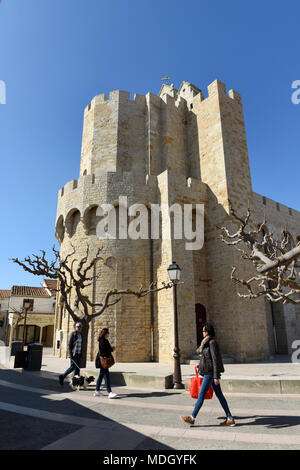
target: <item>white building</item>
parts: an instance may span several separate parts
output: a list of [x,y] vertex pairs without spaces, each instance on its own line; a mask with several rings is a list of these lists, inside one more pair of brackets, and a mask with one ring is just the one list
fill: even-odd
[[11,294],[11,290],[0,290],[0,341],[6,342],[6,336],[5,338],[7,323],[8,325],[8,319],[9,303]]
[[5,307],[6,314],[2,315],[6,320],[3,321],[3,329],[2,336],[6,344],[10,345],[12,340],[23,340],[25,314],[25,302],[28,301],[30,305],[27,311],[26,317],[25,340],[25,344],[37,342],[49,347],[53,347],[54,320],[56,297],[57,281],[44,278],[43,287],[19,286],[12,286],[11,291],[1,291],[0,299]]

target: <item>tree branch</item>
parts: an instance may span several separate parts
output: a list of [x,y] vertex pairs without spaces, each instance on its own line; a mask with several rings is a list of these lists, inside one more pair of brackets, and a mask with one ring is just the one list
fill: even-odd
[[[231,234],[226,227],[220,227],[221,231],[220,238],[224,243],[237,249],[241,254],[241,258],[252,262],[257,274],[248,280],[240,279],[235,275],[236,267],[233,267],[231,274],[232,281],[246,288],[248,292],[247,294],[237,293],[241,298],[257,298],[264,295],[272,302],[278,302],[300,304],[298,297],[300,293],[300,280],[299,263],[296,261],[300,259],[300,242],[297,243],[295,247],[291,247],[291,238],[285,227],[283,230],[280,241],[274,240],[273,233],[265,232],[266,226],[266,219],[260,224],[256,230],[249,230],[248,226],[250,221],[251,212],[249,208],[244,218],[238,216],[230,203],[230,213],[233,221],[240,223],[237,231]],[[246,248],[242,250],[236,246],[242,242]]]

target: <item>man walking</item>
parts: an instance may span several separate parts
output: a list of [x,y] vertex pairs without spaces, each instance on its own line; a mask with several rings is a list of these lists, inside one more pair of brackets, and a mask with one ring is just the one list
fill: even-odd
[[73,375],[80,375],[80,367],[82,348],[82,337],[81,333],[82,325],[79,321],[75,326],[75,331],[72,332],[69,337],[68,347],[68,351],[70,358],[70,366],[63,374],[59,376],[59,381],[60,385],[63,385],[65,377],[74,371],[76,373]]

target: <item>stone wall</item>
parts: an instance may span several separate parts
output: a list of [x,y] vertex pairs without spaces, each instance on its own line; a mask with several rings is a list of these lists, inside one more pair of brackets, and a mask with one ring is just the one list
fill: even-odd
[[239,254],[220,240],[220,227],[224,225],[229,227],[233,223],[229,215],[229,200],[238,212],[244,212],[253,199],[242,106],[240,96],[232,90],[227,94],[225,84],[215,80],[208,88],[208,96],[205,100],[202,94],[198,94],[193,101],[193,110],[197,117],[198,127],[201,177],[208,187],[208,214],[205,232],[206,238],[206,259],[208,286],[208,306],[209,317],[215,326],[220,344],[223,351],[233,356],[238,360],[250,360],[267,357],[269,353],[267,337],[265,304],[262,298],[254,301],[241,300],[237,294],[237,288],[230,280],[231,267],[236,265],[244,277],[251,273],[251,267],[242,261]]
[[[294,209],[288,207],[267,197],[254,193],[255,216],[257,224],[261,224],[266,217],[266,226],[269,232],[273,233],[275,239],[281,240],[281,233],[284,228],[289,232],[292,238],[292,247],[300,240],[300,213]],[[278,345],[279,352],[283,354],[287,354],[292,352],[292,344],[294,340],[300,339],[300,305],[295,305],[289,304],[283,305],[280,303],[267,307],[273,310],[273,314]],[[275,352],[275,345],[272,350]],[[272,318],[272,312],[270,311],[270,315]],[[274,341],[272,337],[270,341]]]

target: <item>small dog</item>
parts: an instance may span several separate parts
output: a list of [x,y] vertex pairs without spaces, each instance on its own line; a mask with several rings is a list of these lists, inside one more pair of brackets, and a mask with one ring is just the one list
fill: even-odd
[[88,385],[91,383],[95,380],[94,376],[80,375],[82,376],[75,375],[74,377],[73,375],[72,382],[69,384],[72,386],[73,390],[79,390],[83,387],[85,389],[87,389]]

